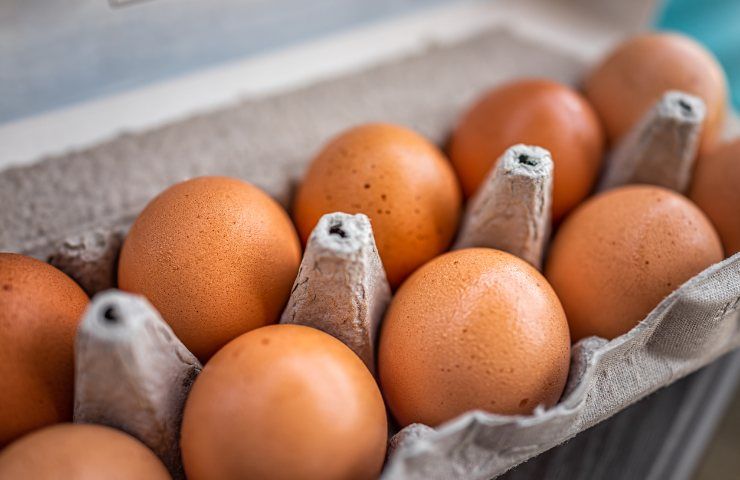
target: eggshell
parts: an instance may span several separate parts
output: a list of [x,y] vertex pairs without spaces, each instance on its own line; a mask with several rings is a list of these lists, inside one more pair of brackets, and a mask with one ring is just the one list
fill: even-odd
[[72,415],[73,366],[73,346],[76,329],[89,300],[81,288],[65,274],[48,264],[26,256],[9,253],[0,253],[0,392],[0,447],[32,430],[54,423],[70,420]]
[[391,286],[396,286],[417,267],[447,249],[457,228],[461,206],[461,194],[453,170],[441,152],[432,144],[417,133],[399,126],[386,124],[367,124],[346,131],[334,139],[314,158],[298,190],[294,206],[294,219],[304,243],[322,215],[331,212],[364,213],[370,218],[380,256]]
[[0,453],[0,479],[65,480],[166,480],[171,478],[166,469],[154,453],[137,440],[127,434],[109,427],[89,424],[60,424],[36,431],[16,441]]
[[740,138],[734,141],[723,145],[710,155],[700,159],[695,170],[690,194],[690,198],[705,212],[716,228],[723,243],[726,255],[731,256],[736,253],[740,252]]
[[228,341],[247,331],[277,321],[287,300],[299,266],[301,252],[299,240],[287,213],[265,193],[248,183],[228,177],[200,177],[171,186],[150,202],[134,223],[124,243],[119,262],[118,280],[120,289],[145,295],[162,315],[185,345],[201,360],[205,360]]
[[297,325],[274,325],[251,331],[230,342],[210,360],[196,380],[185,407],[181,441],[185,469],[189,480],[214,479],[224,480],[249,478],[270,479],[369,479],[378,477],[384,460],[387,438],[386,412],[380,392],[372,376],[357,355],[337,339],[316,329]]
[[581,95],[567,86],[549,80],[539,79],[523,79],[502,85],[487,92],[463,115],[452,136],[449,149],[450,157],[460,179],[466,196],[473,195],[497,160],[509,147],[520,143],[539,146],[550,151],[554,164],[554,180],[552,210],[553,218],[557,220],[583,200],[592,189],[601,165],[604,145],[604,135],[595,111]]
[[706,115],[700,150],[705,153],[714,148],[723,127],[727,98],[727,88],[725,76],[721,66],[709,51],[693,40],[685,36],[671,33],[648,33],[633,37],[617,46],[590,74],[585,82],[585,94],[600,116],[606,129],[607,137],[612,145],[625,135],[660,98],[668,90],[679,90],[699,97],[706,103]]
[[640,322],[665,297],[687,280],[722,258],[722,247],[716,232],[704,214],[685,197],[664,188],[649,186],[627,186],[605,192],[587,201],[569,216],[559,230],[552,244],[546,268],[546,276],[558,295],[566,312],[574,341],[593,335],[611,339],[627,332]]
[[552,406],[558,401],[567,379],[570,357],[570,341],[566,317],[555,294],[542,275],[526,262],[512,255],[494,249],[475,248],[455,251],[436,258],[419,269],[399,288],[384,319],[379,348],[379,369],[381,385],[389,407],[402,426],[417,422],[435,426],[469,410],[478,409],[505,414],[529,414],[538,405]]

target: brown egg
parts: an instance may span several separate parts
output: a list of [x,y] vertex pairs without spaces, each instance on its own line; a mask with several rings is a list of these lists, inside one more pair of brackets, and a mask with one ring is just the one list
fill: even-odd
[[346,131],[331,141],[314,159],[297,193],[294,208],[294,219],[304,243],[322,215],[338,211],[348,213],[364,213],[370,218],[379,252],[391,285],[396,286],[417,267],[447,249],[455,233],[461,208],[461,195],[453,170],[441,152],[427,140],[413,131],[398,126],[385,124],[367,124]]
[[478,409],[505,414],[529,414],[538,405],[552,406],[558,401],[567,379],[570,357],[570,341],[566,317],[555,294],[542,275],[522,259],[497,250],[476,248],[455,251],[436,258],[417,270],[399,289],[392,301],[382,327],[378,361],[381,384],[389,407],[401,425],[417,422],[436,426],[469,410]]
[[88,297],[75,282],[59,270],[44,262],[18,254],[0,253],[0,392],[0,447],[30,431],[50,424],[71,420],[72,411],[73,373],[73,344],[77,326],[88,303]]
[[727,98],[727,87],[724,73],[720,65],[711,53],[693,40],[683,35],[668,33],[651,33],[636,36],[622,43],[593,70],[585,81],[585,93],[602,119],[608,138],[612,145],[631,129],[667,90],[678,90],[695,95],[703,99],[706,105],[706,119],[703,127],[701,149],[706,152],[713,148],[723,127]]
[[664,188],[649,186],[627,186],[605,192],[587,201],[567,218],[554,239],[546,266],[546,276],[558,295],[566,312],[574,341],[593,335],[611,339],[627,332],[640,322],[665,297],[687,280],[722,258],[722,248],[717,234],[704,214],[685,197]]
[[134,223],[124,243],[119,262],[118,280],[120,289],[145,295],[159,311],[185,345],[203,361],[227,342],[245,332],[264,325],[276,322],[287,300],[298,269],[301,253],[299,240],[286,212],[264,192],[248,183],[228,177],[200,177],[171,186],[150,202]]
[[213,479],[225,480],[250,478],[269,479],[373,479],[378,477],[384,460],[387,437],[387,421],[382,397],[373,377],[358,356],[337,339],[316,329],[297,325],[274,325],[251,331],[230,342],[209,361],[195,382],[185,408],[181,439],[182,452],[186,474],[190,480]]
[[696,167],[693,178],[690,197],[708,216],[716,228],[723,243],[727,256],[731,256],[740,251],[740,138],[733,142],[723,145],[709,156],[701,158]]
[[125,433],[105,426],[88,424],[61,424],[45,428],[32,433],[16,441],[0,453],[0,479],[65,480],[166,480],[171,478],[164,466],[154,453],[137,440]]
[[486,93],[462,118],[454,132],[450,144],[450,157],[459,177],[466,195],[472,196],[500,156],[511,146],[520,143],[540,146],[549,150],[554,161],[553,219],[558,219],[579,203],[589,194],[598,174],[603,156],[604,136],[596,113],[580,94],[568,87],[549,80],[525,79],[502,85]]

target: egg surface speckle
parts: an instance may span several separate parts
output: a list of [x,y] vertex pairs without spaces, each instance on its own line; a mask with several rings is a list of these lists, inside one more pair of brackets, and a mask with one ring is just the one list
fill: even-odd
[[136,439],[125,433],[106,426],[87,424],[61,424],[45,428],[32,433],[16,441],[0,453],[0,479],[65,480],[167,480],[171,478],[165,467],[154,453]]
[[301,251],[297,234],[286,212],[271,198],[259,189],[241,180],[225,177],[200,177],[171,186],[150,202],[134,223],[124,243],[119,261],[118,282],[121,289],[146,296],[162,315],[185,345],[201,360],[205,360],[228,341],[249,330],[277,321],[288,297],[299,266]]
[[373,479],[378,477],[384,460],[387,438],[387,421],[382,397],[373,377],[358,356],[337,339],[316,329],[297,325],[273,325],[251,331],[230,342],[210,360],[196,380],[185,407],[181,443],[185,469],[189,480],[219,479],[226,480],[249,478],[292,480],[297,478],[346,479]]
[[505,84],[489,91],[466,112],[453,133],[450,144],[450,158],[458,174],[467,196],[472,196],[476,191],[498,159],[509,147],[520,143],[540,146],[550,151],[554,164],[552,213],[557,220],[579,203],[589,194],[600,168],[604,145],[604,135],[596,112],[579,93],[564,85],[545,79],[522,79]]
[[557,293],[566,312],[574,341],[593,335],[611,339],[627,332],[640,322],[660,301],[683,283],[712,264],[722,259],[722,247],[716,232],[704,214],[685,197],[664,188],[649,186],[627,186],[605,192],[585,202],[566,219],[553,241],[546,266],[546,276]]
[[392,412],[402,426],[417,422],[435,426],[470,410],[477,409],[504,414],[530,414],[537,405],[553,406],[558,400],[566,382],[570,359],[570,342],[567,321],[559,301],[543,276],[526,262],[507,253],[491,249],[474,248],[455,251],[436,258],[419,269],[399,288],[384,319],[379,346],[379,374],[385,397]]
[[74,371],[73,346],[77,326],[89,300],[83,290],[69,277],[51,265],[23,255],[0,252],[0,392],[0,447],[29,431],[51,424],[70,420],[72,415],[73,375]]
[[461,207],[461,193],[452,168],[439,149],[417,133],[402,127],[388,124],[367,124],[347,130],[329,142],[312,162],[298,190],[294,206],[294,219],[304,243],[322,215],[333,212],[364,213],[370,218],[378,250],[390,283],[395,287],[417,267],[447,249],[456,231]]

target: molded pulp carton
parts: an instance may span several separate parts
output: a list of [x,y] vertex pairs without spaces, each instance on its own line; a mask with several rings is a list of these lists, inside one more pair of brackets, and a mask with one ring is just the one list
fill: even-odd
[[[23,252],[44,259],[51,258],[91,292],[112,286],[116,254],[124,231],[149,199],[172,183],[201,174],[223,174],[250,180],[288,207],[292,190],[314,152],[331,136],[354,124],[375,120],[405,124],[443,145],[461,111],[479,94],[502,81],[521,76],[542,76],[577,85],[584,71],[620,38],[645,27],[655,4],[636,0],[621,2],[574,0],[501,0],[486,7],[497,10],[489,26],[469,37],[431,46],[415,54],[278,95],[254,99],[133,134],[125,134],[95,146],[0,172],[0,250]],[[705,365],[740,344],[738,325],[740,305],[740,254],[698,274],[663,301],[642,323],[625,335],[608,342],[595,337],[574,345],[570,377],[566,391],[557,407],[518,418],[472,411],[433,430],[418,426],[403,431],[392,443],[394,448],[384,472],[384,479],[491,478],[595,425],[652,392]]]

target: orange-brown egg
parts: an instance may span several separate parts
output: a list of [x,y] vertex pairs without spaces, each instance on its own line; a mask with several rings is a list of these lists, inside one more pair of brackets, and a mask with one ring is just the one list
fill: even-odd
[[391,285],[396,286],[417,267],[447,249],[457,228],[461,205],[461,194],[453,170],[441,152],[432,144],[417,133],[399,126],[384,124],[370,124],[349,129],[334,139],[314,158],[303,181],[298,190],[294,206],[294,219],[304,243],[323,214],[339,211],[347,213],[363,213],[370,217],[379,253]]
[[29,431],[51,424],[70,420],[72,415],[73,374],[74,370],[73,347],[76,328],[88,303],[88,297],[72,279],[47,263],[20,254],[0,253],[0,392],[0,447]]
[[264,192],[248,183],[228,177],[200,177],[171,186],[150,202],[134,223],[124,243],[119,262],[118,280],[120,289],[145,295],[163,316],[186,346],[203,361],[230,340],[247,331],[277,321],[287,300],[299,266],[301,251],[298,237],[287,213]]
[[558,401],[567,379],[570,357],[570,342],[567,321],[559,301],[543,276],[526,262],[507,253],[491,249],[475,248],[455,251],[436,258],[417,270],[399,289],[392,301],[382,327],[378,361],[380,380],[388,404],[396,419],[403,425],[417,422],[435,426],[469,410],[478,409],[505,414],[528,414],[538,405],[552,406]]
[[548,149],[552,155],[554,165],[553,218],[558,219],[583,200],[589,193],[597,177],[603,156],[604,136],[596,112],[580,94],[568,87],[552,81],[537,79],[524,79],[505,84],[489,91],[463,116],[452,136],[449,149],[451,159],[467,196],[472,196],[500,156],[511,146],[520,143],[535,145]]
[[346,479],[373,479],[378,477],[384,460],[387,437],[386,415],[382,397],[373,377],[358,356],[337,339],[319,330],[297,325],[273,325],[254,330],[230,342],[209,361],[195,382],[185,408],[181,439],[182,452],[186,474],[190,480],[213,479],[225,480],[251,478],[292,480],[297,478]]
[[731,256],[740,251],[740,138],[720,147],[710,155],[701,158],[696,167],[689,196],[708,216],[716,228],[723,243],[727,256]]
[[126,433],[105,426],[88,424],[59,424],[39,430],[21,438],[0,452],[0,479],[65,480],[167,480],[171,478],[165,467],[155,454],[144,445]]
[[685,197],[664,188],[649,186],[627,186],[605,192],[587,201],[567,218],[554,239],[546,266],[546,276],[558,295],[566,312],[574,341],[593,335],[611,339],[627,332],[635,326],[665,297],[687,280],[722,258],[722,247],[716,232],[704,214]]
[[585,93],[602,119],[608,138],[612,145],[627,133],[660,98],[668,90],[678,90],[695,95],[703,99],[706,105],[706,119],[703,127],[701,149],[705,153],[712,149],[719,138],[724,122],[727,98],[727,87],[724,73],[721,66],[711,53],[693,40],[683,35],[670,33],[649,33],[636,36],[620,44],[590,73],[585,83]]

